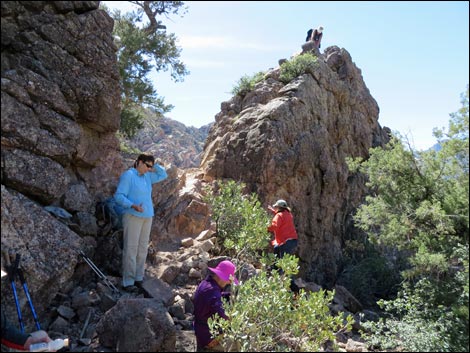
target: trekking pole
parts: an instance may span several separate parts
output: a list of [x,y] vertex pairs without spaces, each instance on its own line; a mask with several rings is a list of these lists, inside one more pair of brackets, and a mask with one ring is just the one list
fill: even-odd
[[[37,330],[41,330],[39,321],[34,307],[31,299],[27,284],[24,276],[23,272],[24,271],[20,268],[17,269],[18,276],[22,285],[29,305],[34,319]],[[16,254],[17,260],[19,264],[19,262],[20,254]]]
[[17,274],[16,272],[18,267],[19,262],[19,258],[17,257],[15,261],[14,265],[12,265],[10,259],[10,255],[7,251],[3,250],[2,249],[2,253],[3,255],[5,260],[7,273],[11,284],[12,289],[16,307],[18,319],[20,327],[21,332],[24,333],[24,326],[21,311],[20,305],[18,299],[15,282],[15,278]]
[[108,288],[109,288],[114,292],[120,293],[119,291],[114,285],[107,277],[104,273],[100,271],[98,267],[86,256],[82,250],[80,250],[79,253],[80,255],[84,260],[92,269],[98,276],[98,277],[102,279]]

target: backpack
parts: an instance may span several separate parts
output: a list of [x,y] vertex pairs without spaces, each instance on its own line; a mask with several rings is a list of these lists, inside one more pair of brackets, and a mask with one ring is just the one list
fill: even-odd
[[309,41],[313,31],[313,29],[309,29],[307,33],[306,42],[307,42]]
[[112,230],[114,231],[119,230],[123,228],[122,217],[123,213],[123,209],[116,201],[113,196],[106,199],[97,203],[96,206],[96,213],[98,224],[102,229],[103,234],[105,234]]

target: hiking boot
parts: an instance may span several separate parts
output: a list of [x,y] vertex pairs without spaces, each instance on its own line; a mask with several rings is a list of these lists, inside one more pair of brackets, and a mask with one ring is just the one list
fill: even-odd
[[123,290],[130,293],[135,293],[139,292],[139,288],[134,285],[131,285],[123,287]]
[[134,285],[138,288],[141,289],[143,289],[143,281],[135,281]]

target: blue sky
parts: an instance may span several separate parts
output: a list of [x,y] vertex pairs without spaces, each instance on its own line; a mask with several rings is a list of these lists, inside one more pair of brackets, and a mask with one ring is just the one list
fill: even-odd
[[[223,1],[217,2],[187,1],[188,11],[183,17],[175,16],[163,20],[168,32],[174,32],[179,39],[178,44],[182,49],[181,58],[191,73],[181,82],[171,81],[169,72],[152,75],[158,94],[165,97],[165,103],[176,106],[167,116],[188,126],[199,127],[214,121],[214,117],[220,110],[220,104],[232,97],[231,90],[242,76],[277,67],[279,58],[287,58],[299,51],[305,40],[307,30],[322,25],[324,30],[321,50],[333,45],[346,49],[362,73],[365,83],[380,107],[379,124],[408,136],[415,148],[424,150],[436,142],[432,134],[433,127],[447,127],[450,113],[456,112],[461,106],[461,96],[469,82],[469,1],[356,1],[350,2],[336,1],[273,1],[269,2],[247,1]],[[129,2],[102,1],[109,7],[126,11],[133,8]]]

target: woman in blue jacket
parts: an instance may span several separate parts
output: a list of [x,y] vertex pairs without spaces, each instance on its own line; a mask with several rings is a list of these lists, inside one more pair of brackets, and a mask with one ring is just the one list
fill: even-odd
[[151,194],[152,194],[152,185],[167,178],[167,173],[163,167],[155,163],[154,157],[150,155],[140,154],[133,167],[122,174],[116,191],[114,196],[117,202],[123,209],[123,238],[124,242],[122,264],[123,262],[122,284],[125,290],[134,290],[135,286],[140,287],[143,280],[149,240],[154,210]]

